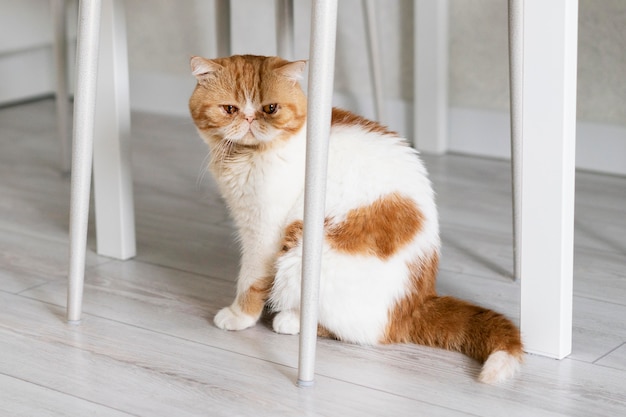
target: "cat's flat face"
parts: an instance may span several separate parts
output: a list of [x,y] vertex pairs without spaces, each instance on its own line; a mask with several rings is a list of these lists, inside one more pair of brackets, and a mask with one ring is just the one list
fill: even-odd
[[297,81],[300,78],[305,65],[304,61],[289,62],[277,57],[266,57],[245,55],[211,60],[195,56],[191,60],[191,68],[198,81],[189,103],[191,115],[203,138],[212,146],[224,141],[252,147],[263,147],[280,140],[286,140],[302,128],[306,119],[306,99]]

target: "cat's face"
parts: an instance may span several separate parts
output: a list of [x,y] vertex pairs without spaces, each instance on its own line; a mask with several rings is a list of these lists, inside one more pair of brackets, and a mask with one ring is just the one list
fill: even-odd
[[306,99],[297,81],[301,76],[305,66],[304,61],[289,62],[277,57],[266,57],[245,55],[211,60],[199,57],[191,57],[191,68],[198,81],[189,103],[192,117],[203,138],[211,145],[217,146],[224,141],[250,147],[264,147],[282,140],[286,140],[301,129],[306,119]]

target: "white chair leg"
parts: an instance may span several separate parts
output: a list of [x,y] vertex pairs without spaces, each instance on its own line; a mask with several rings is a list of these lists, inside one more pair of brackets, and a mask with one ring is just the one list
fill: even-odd
[[277,55],[288,60],[293,60],[295,55],[294,46],[294,7],[293,0],[276,0],[276,27],[277,49]]
[[509,55],[511,131],[511,159],[513,202],[513,238],[514,260],[514,276],[517,280],[521,276],[520,269],[521,263],[520,259],[521,237],[521,165],[520,161],[522,146],[522,84],[523,26],[522,0],[509,0],[508,4],[509,10]]
[[76,323],[80,321],[81,313],[85,266],[85,258],[92,164],[94,123],[98,53],[100,25],[101,0],[86,1],[82,0],[79,5],[78,39],[77,52],[76,90],[74,103],[73,142],[71,182],[70,233],[70,254],[68,286],[67,321]]
[[127,259],[136,255],[134,211],[130,151],[130,115],[128,69],[126,31],[123,0],[104,0],[102,4],[101,29],[99,52],[97,90],[96,101],[97,111],[95,118],[93,171],[94,175],[94,194],[97,246],[97,252],[102,255],[120,259]]
[[317,328],[318,300],[325,206],[326,176],[330,127],[334,72],[337,10],[337,0],[315,0],[312,7],[308,93],[307,146],[305,181],[305,191],[302,286],[300,347],[298,385],[304,387],[313,385]]
[[377,120],[384,123],[385,116],[383,92],[383,79],[380,50],[379,45],[378,26],[376,17],[375,2],[372,0],[363,0],[362,3],[364,12],[366,32],[366,36],[368,45],[368,54],[370,62],[372,89],[374,93],[375,106],[376,116]]
[[571,353],[572,331],[574,193],[575,169],[577,34],[578,1],[573,0],[523,0],[514,10],[521,14],[523,28],[522,91],[521,129],[523,136],[520,162],[521,176],[521,259],[521,329],[527,351],[560,359]]
[[215,0],[216,23],[217,53],[219,57],[226,57],[231,55],[231,7],[230,0]]
[[69,173],[70,169],[71,150],[69,126],[69,99],[67,77],[67,53],[65,0],[52,0],[51,4],[54,30],[54,39],[53,43],[56,72],[56,90],[55,99],[56,103],[57,123],[58,134],[60,143],[60,157],[61,169],[64,174]]
[[414,147],[421,151],[437,154],[444,154],[447,150],[448,79],[448,0],[415,0],[414,28],[415,32],[414,95]]

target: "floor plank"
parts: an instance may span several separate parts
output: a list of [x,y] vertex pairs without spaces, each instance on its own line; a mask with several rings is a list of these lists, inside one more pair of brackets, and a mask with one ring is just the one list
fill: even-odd
[[133,415],[122,412],[110,407],[80,399],[70,394],[62,393],[51,388],[45,387],[15,378],[0,374],[0,415],[16,417],[30,417],[34,416],[43,417],[89,416],[126,417]]
[[[64,323],[69,181],[59,174],[53,101],[46,100],[0,109],[0,306],[0,415],[65,415],[150,416],[168,415],[315,415],[340,416],[382,415],[501,416],[503,411],[512,416],[612,416],[626,414],[624,383],[626,372],[626,179],[583,172],[577,173],[574,290],[574,352],[562,362],[529,355],[519,378],[497,387],[476,383],[479,365],[460,354],[410,345],[363,347],[327,340],[319,341],[315,388],[302,390],[295,387],[298,337],[273,334],[266,321],[244,332],[222,332],[211,323],[217,310],[233,301],[239,258],[233,224],[210,176],[202,174],[207,151],[188,119],[148,114],[133,114],[132,140],[138,246],[138,257],[122,263],[96,255],[93,227],[89,236],[83,325],[76,327]],[[440,207],[443,251],[438,291],[477,302],[519,320],[519,284],[512,276],[512,253],[510,165],[505,161],[450,155],[425,157]]]
[[[320,376],[314,389],[304,390],[294,385],[295,369],[270,361],[260,360],[221,349],[93,316],[87,316],[79,327],[63,323],[59,308],[12,295],[0,294],[0,304],[12,304],[12,310],[0,312],[0,347],[5,354],[0,359],[0,368],[4,374],[21,380],[38,381],[38,385],[48,387],[95,404],[115,404],[116,409],[134,415],[159,416],[234,415],[276,416],[283,415],[362,415],[387,412],[395,414],[408,409],[420,409],[427,413],[440,414],[441,408],[383,391]],[[23,362],[13,361],[12,356],[19,352]],[[448,414],[462,415],[451,410],[443,409]]]

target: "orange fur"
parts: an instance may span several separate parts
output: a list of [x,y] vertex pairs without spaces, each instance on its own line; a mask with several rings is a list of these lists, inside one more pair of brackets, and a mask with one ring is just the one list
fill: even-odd
[[[254,157],[257,153],[277,149],[301,130],[306,122],[306,98],[297,83],[304,67],[304,61],[289,62],[280,58],[244,55],[211,60],[198,57],[191,58],[192,72],[199,81],[188,103],[192,117],[200,133],[211,149],[210,168],[226,188],[252,183],[247,167],[255,163]],[[523,354],[519,331],[513,323],[500,314],[451,297],[438,297],[435,287],[439,258],[439,241],[433,234],[427,235],[421,248],[431,246],[433,251],[430,256],[417,259],[407,265],[410,284],[406,295],[388,309],[388,324],[380,343],[417,343],[461,352],[481,362],[487,361],[480,379],[487,382],[499,380],[514,373]],[[427,219],[415,200],[397,192],[384,195],[371,203],[325,219],[325,241],[334,251],[357,256],[373,256],[385,262],[397,254],[406,255],[400,251],[419,238]],[[255,259],[254,266],[264,278],[254,280],[246,275],[246,288],[239,288],[235,309],[224,308],[215,318],[221,328],[241,329],[252,325],[261,314],[274,284],[274,259]],[[397,137],[396,133],[379,124],[344,110],[332,108],[332,127],[358,127],[362,133]],[[286,227],[276,255],[280,257],[301,244],[304,223],[298,219]],[[244,204],[239,206],[240,194],[230,195],[229,205],[245,211],[249,207]],[[338,337],[322,325],[318,325],[318,335],[333,338]],[[258,237],[254,235],[247,244],[254,247]],[[384,317],[388,304],[384,304],[379,315]],[[249,317],[237,317],[240,311]],[[230,178],[244,178],[230,183]],[[280,218],[274,226],[280,228]],[[368,312],[369,304],[361,312]],[[342,329],[334,329],[339,336]],[[397,273],[401,268],[391,269]]]
[[243,313],[253,316],[260,316],[266,302],[273,283],[273,277],[267,277],[256,281],[247,291],[246,291],[238,295],[237,302]]
[[390,130],[386,127],[374,121],[369,120],[365,118],[345,110],[337,108],[333,108],[332,111],[331,124],[334,126],[359,126],[368,132],[374,132],[385,135],[398,136],[397,133]]
[[396,193],[393,193],[380,198],[370,205],[350,210],[343,221],[339,223],[334,223],[331,218],[326,220],[326,240],[333,249],[352,254],[374,255],[382,259],[387,259],[412,240],[422,227],[423,215],[414,201]]
[[[290,139],[292,135],[301,129],[306,120],[306,98],[300,87],[294,87],[294,80],[291,74],[293,65],[299,67],[301,62],[290,62],[277,57],[265,57],[248,55],[210,60],[198,57],[192,57],[192,64],[201,67],[210,68],[210,72],[196,74],[198,83],[190,99],[189,106],[192,117],[196,125],[203,133],[210,145],[215,145],[224,139],[219,129],[235,123],[247,123],[242,111],[233,115],[223,112],[223,105],[231,105],[243,109],[249,100],[255,108],[255,118],[261,123],[272,125],[281,132],[272,142],[238,144],[238,147],[245,146],[261,151],[270,148],[279,142]],[[267,114],[262,110],[264,105],[278,103],[281,109],[274,114]]]
[[324,327],[318,324],[317,332],[317,336],[322,338],[337,339],[336,335],[335,335],[327,329]]
[[298,245],[302,238],[303,230],[303,222],[298,220],[291,223],[285,230],[284,236],[283,238],[281,252],[285,253]]
[[461,352],[483,363],[495,351],[504,351],[519,359],[523,356],[523,349],[519,331],[515,325],[501,314],[452,297],[438,297],[435,291],[435,282],[439,255],[435,254],[428,259],[418,260],[409,266],[412,284],[412,290],[389,312],[389,324],[382,343],[405,343],[409,342],[447,349]]

